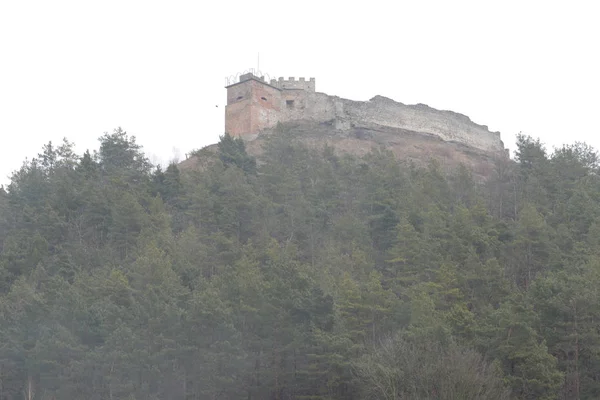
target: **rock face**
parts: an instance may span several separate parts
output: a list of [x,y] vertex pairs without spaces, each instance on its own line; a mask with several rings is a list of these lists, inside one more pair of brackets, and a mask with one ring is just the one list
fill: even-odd
[[[335,153],[339,155],[348,154],[363,156],[375,149],[383,148],[392,152],[399,161],[424,166],[433,159],[439,163],[443,171],[451,172],[456,170],[461,164],[465,166],[473,173],[473,177],[478,181],[482,182],[488,179],[492,175],[498,161],[507,159],[505,153],[491,152],[482,150],[454,141],[445,141],[437,136],[397,128],[383,127],[352,127],[342,130],[335,128],[335,121],[320,123],[310,121],[301,120],[282,123],[279,128],[272,128],[265,129],[246,142],[247,153],[260,159],[263,152],[263,145],[269,136],[281,134],[278,129],[287,130],[286,135],[313,149],[321,149],[328,146],[334,149]],[[204,169],[205,163],[209,162],[206,158],[193,156],[180,164],[180,169]],[[213,153],[217,151],[217,145],[212,145],[203,149],[204,152]]]
[[255,139],[259,133],[268,131],[280,123],[291,123],[302,122],[316,124],[328,124],[341,132],[364,129],[374,131],[395,131],[400,135],[407,132],[436,137],[442,141],[464,145],[485,152],[497,154],[506,153],[499,132],[492,132],[485,126],[474,123],[467,116],[449,111],[440,111],[424,105],[406,105],[381,96],[377,96],[368,101],[354,101],[316,92],[314,77],[307,81],[303,78],[285,80],[281,78],[268,83],[252,74],[247,74],[240,77],[240,81],[227,87],[227,99],[225,131],[234,136],[239,136],[249,140]]
[[[440,137],[403,129],[386,127],[352,127],[342,130],[336,129],[334,121],[319,123],[304,120],[282,123],[280,127],[287,131],[287,135],[292,136],[297,140],[311,148],[321,149],[328,145],[339,155],[348,154],[363,156],[375,149],[383,148],[392,152],[398,160],[417,165],[424,166],[433,159],[439,163],[442,169],[448,172],[456,170],[461,164],[467,167],[479,181],[483,181],[490,177],[498,160],[507,158],[504,152],[491,152],[478,149],[456,141],[444,141]],[[278,128],[264,130],[252,140],[246,141],[247,152],[254,156],[261,156],[263,143],[269,136],[278,134]]]

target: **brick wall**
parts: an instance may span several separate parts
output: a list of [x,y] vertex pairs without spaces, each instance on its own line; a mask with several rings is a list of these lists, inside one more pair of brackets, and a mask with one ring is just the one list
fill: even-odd
[[281,91],[264,83],[251,79],[236,84],[228,87],[227,96],[225,131],[233,136],[253,135],[264,129],[275,126],[279,120],[281,105]]

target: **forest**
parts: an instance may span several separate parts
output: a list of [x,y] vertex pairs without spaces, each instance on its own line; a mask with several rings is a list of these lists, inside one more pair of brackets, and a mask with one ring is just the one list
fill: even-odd
[[118,399],[131,400],[290,400],[434,400],[600,399],[600,166],[596,150],[582,142],[548,150],[540,140],[519,134],[513,160],[498,158],[488,179],[479,182],[465,166],[450,171],[434,160],[422,165],[396,159],[386,148],[375,148],[365,157],[338,154],[333,148],[312,149],[284,129],[267,139],[261,157],[250,157],[242,140],[223,135],[215,151],[197,150],[198,169],[179,169],[176,162],[164,167],[152,165],[135,138],[119,128],[100,137],[98,150],[77,155],[71,142],[44,144],[38,156],[24,162],[0,191],[0,400]]

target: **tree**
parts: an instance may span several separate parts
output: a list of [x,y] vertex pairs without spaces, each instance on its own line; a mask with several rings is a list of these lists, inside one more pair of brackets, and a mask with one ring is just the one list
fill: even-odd
[[233,137],[226,133],[225,135],[221,136],[218,145],[218,156],[225,166],[235,166],[239,168],[247,174],[252,175],[256,174],[256,160],[247,154],[245,144],[242,138],[238,137]]
[[597,288],[600,283],[597,260],[578,267],[570,266],[568,271],[560,271],[553,273],[535,282],[531,292],[532,300],[540,316],[541,332],[547,340],[550,352],[557,358],[559,367],[564,374],[565,381],[562,390],[562,398],[567,399],[594,398],[600,396],[600,388],[597,377],[597,368],[600,363],[600,338],[597,333],[597,321],[600,316]]
[[424,240],[422,236],[406,218],[402,218],[396,227],[397,237],[394,246],[389,250],[386,271],[386,275],[392,282],[391,286],[397,291],[403,286],[409,286],[418,282],[432,280],[440,261],[431,245],[431,242]]
[[495,364],[490,363],[474,351],[460,346],[454,343],[446,344],[425,339],[405,339],[400,333],[382,341],[380,345],[362,357],[353,364],[355,373],[361,384],[362,399],[376,399],[436,400],[473,399],[492,400],[509,399],[509,393],[502,379],[502,374]]
[[110,134],[106,133],[99,139],[100,143],[100,148],[97,155],[99,167],[105,175],[119,177],[130,183],[138,184],[148,177],[151,170],[152,166],[142,151],[142,147],[136,143],[136,136],[129,136],[123,129],[119,127]]
[[496,310],[488,311],[478,329],[477,336],[478,350],[487,357],[498,360],[506,377],[505,379],[512,389],[513,395],[516,399],[556,399],[563,380],[563,374],[558,370],[557,361],[548,351],[547,345],[534,328],[538,324],[532,308],[520,299],[509,299]]
[[519,219],[516,228],[516,235],[512,246],[513,268],[512,272],[515,283],[526,290],[527,290],[537,275],[553,261],[553,245],[550,239],[550,231],[542,215],[537,211],[533,205],[527,204],[522,210],[519,215]]

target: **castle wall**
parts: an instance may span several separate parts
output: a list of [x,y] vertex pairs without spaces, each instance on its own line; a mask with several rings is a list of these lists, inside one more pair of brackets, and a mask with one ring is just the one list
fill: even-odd
[[437,136],[444,140],[460,143],[487,151],[502,151],[504,147],[498,132],[490,132],[486,126],[476,124],[464,115],[448,111],[440,111],[424,105],[405,105],[383,97],[378,96],[367,102],[358,102],[339,99],[343,102],[344,116],[336,115],[337,118],[347,118],[356,126],[380,126],[403,129],[426,134]]
[[383,97],[378,96],[367,102],[354,101],[331,96],[321,93],[309,93],[305,92],[291,93],[284,91],[282,97],[294,100],[294,104],[298,107],[291,109],[283,106],[280,121],[289,121],[306,120],[319,123],[333,121],[337,129],[346,130],[352,127],[362,127],[374,129],[391,128],[401,129],[436,136],[443,140],[460,143],[487,151],[502,151],[504,147],[498,132],[490,132],[486,126],[476,124],[464,115],[448,111],[442,111],[431,108],[425,105],[405,105]]
[[251,98],[252,89],[252,85],[242,84],[238,84],[228,88],[227,93],[227,105],[229,105],[243,100],[247,100]]
[[321,93],[298,91],[292,91],[283,91],[282,96],[285,99],[283,103],[289,100],[294,100],[294,107],[287,107],[286,103],[282,108],[281,122],[306,119],[315,122],[323,122],[335,119],[335,104],[334,97]]
[[251,104],[249,99],[246,100],[235,102],[236,103],[226,105],[225,126],[225,132],[233,136],[241,136],[245,134],[249,134],[252,130],[251,123]]
[[252,103],[256,105],[252,110],[251,116],[252,120],[252,126],[251,133],[257,133],[264,129],[274,127],[280,119],[281,105],[282,107],[281,91],[268,85],[262,84],[257,82],[253,82]]

